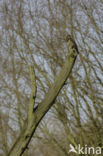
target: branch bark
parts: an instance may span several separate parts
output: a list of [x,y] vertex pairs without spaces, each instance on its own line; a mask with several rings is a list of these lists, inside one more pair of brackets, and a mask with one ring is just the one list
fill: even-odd
[[28,124],[29,126],[29,121],[31,121],[31,117],[32,118],[34,113],[33,112],[34,104],[35,104],[36,90],[36,81],[35,77],[34,68],[31,66],[29,66],[29,69],[31,81],[31,91],[30,100],[28,112]]
[[70,49],[69,53],[60,72],[56,77],[54,83],[51,88],[50,88],[48,93],[46,95],[43,101],[42,102],[33,113],[33,115],[30,121],[29,120],[29,125],[27,121],[25,121],[25,124],[20,136],[19,137],[16,142],[13,146],[8,155],[9,156],[22,156],[22,155],[27,148],[28,145],[32,137],[35,132],[35,131],[38,126],[38,125],[44,116],[46,114],[53,104],[56,98],[59,93],[65,82],[69,76],[71,72],[77,56],[74,53],[74,49]]

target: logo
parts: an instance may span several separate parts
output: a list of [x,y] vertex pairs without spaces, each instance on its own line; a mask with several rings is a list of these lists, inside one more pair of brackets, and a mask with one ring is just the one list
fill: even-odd
[[83,147],[82,148],[80,144],[79,143],[76,149],[75,148],[72,144],[70,144],[70,148],[68,152],[69,153],[74,152],[72,153],[81,154],[96,154],[97,155],[102,153],[102,148],[100,147],[94,147],[96,148],[92,147],[89,147],[86,145]]
[[72,152],[77,153],[77,152],[72,144],[70,144],[70,149],[68,153]]

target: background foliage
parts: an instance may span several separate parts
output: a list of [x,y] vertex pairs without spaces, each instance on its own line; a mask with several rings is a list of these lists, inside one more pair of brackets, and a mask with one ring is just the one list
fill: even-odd
[[27,116],[30,93],[30,79],[28,65],[33,65],[36,73],[37,93],[36,104],[39,104],[42,100],[54,81],[55,76],[58,74],[67,55],[67,49],[66,44],[63,40],[68,33],[73,36],[78,46],[79,52],[80,53],[77,59],[71,75],[62,89],[52,109],[49,111],[40,124],[32,140],[28,150],[25,152],[25,156],[31,155],[32,156],[36,155],[45,156],[61,156],[68,155],[69,145],[70,143],[76,147],[78,144],[91,146],[95,147],[99,146],[103,146],[103,78],[103,24],[102,26],[103,18],[102,10],[103,6],[103,1],[89,0],[79,1],[73,0],[36,0],[26,1],[6,0],[0,2],[0,57],[0,135],[0,155],[5,156],[19,135]]

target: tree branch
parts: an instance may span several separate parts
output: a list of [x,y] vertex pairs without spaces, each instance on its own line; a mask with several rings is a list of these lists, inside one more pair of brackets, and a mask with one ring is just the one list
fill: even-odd
[[36,92],[36,82],[35,77],[34,68],[31,66],[29,66],[29,69],[31,81],[31,91],[30,100],[28,114],[28,125],[29,123],[29,122],[33,116],[33,111],[35,102]]
[[53,104],[56,98],[59,93],[65,82],[69,76],[71,72],[77,56],[74,53],[74,49],[70,49],[69,53],[63,66],[60,72],[56,77],[54,83],[51,88],[50,88],[48,93],[46,95],[43,101],[42,102],[33,113],[33,115],[30,121],[29,122],[29,127],[25,122],[24,129],[21,133],[21,134],[16,142],[10,151],[8,155],[9,156],[21,156],[27,148],[28,145],[38,125],[44,116],[46,114]]

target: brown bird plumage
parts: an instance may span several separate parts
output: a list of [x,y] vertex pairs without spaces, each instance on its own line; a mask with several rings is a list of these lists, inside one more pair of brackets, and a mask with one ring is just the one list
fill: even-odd
[[79,53],[78,50],[78,48],[75,41],[74,40],[71,36],[71,35],[68,34],[66,38],[67,45],[69,49],[75,49],[77,53]]

